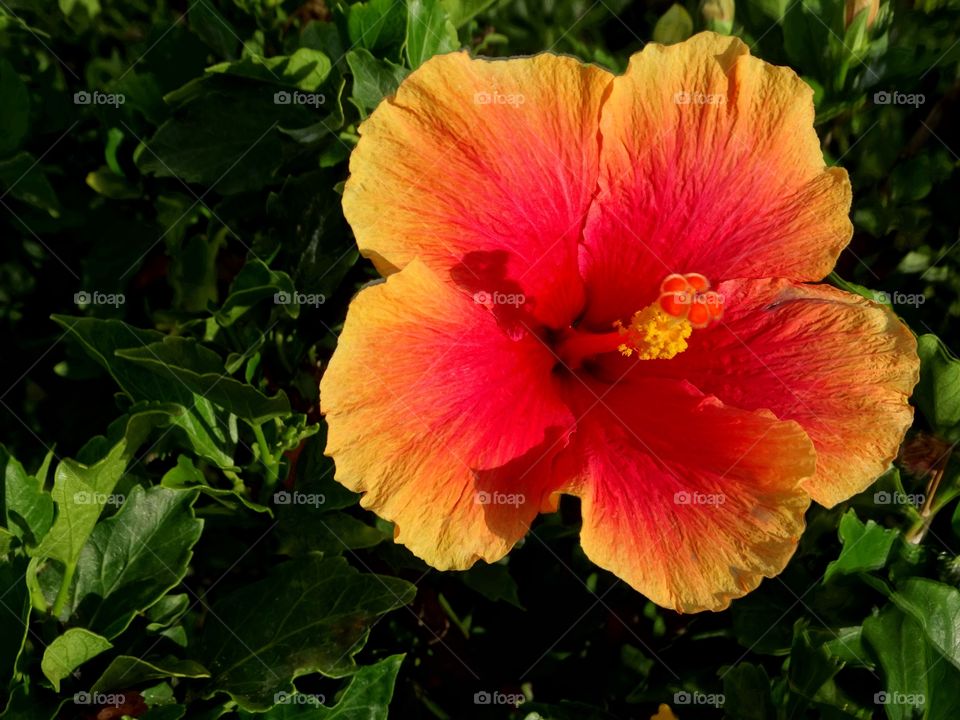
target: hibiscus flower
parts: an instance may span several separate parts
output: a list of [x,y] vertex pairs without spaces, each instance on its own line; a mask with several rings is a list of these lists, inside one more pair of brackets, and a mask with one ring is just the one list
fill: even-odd
[[810,499],[829,507],[863,490],[888,467],[913,416],[907,400],[918,375],[914,337],[889,309],[817,282],[826,277],[851,236],[849,179],[843,169],[825,166],[813,122],[812,90],[790,70],[755,59],[739,39],[704,33],[671,47],[649,44],[621,76],[556,54],[488,61],[457,53],[434,57],[418,69],[362,124],[344,193],[344,210],[361,251],[387,280],[363,289],[352,302],[337,348],[321,382],[321,407],[329,426],[327,454],[334,457],[338,482],[363,494],[362,504],[395,524],[396,540],[437,569],[461,569],[502,558],[525,534],[538,513],[555,510],[561,493],[581,498],[581,542],[587,556],[660,605],[684,612],[720,609],[782,570],[796,547]]

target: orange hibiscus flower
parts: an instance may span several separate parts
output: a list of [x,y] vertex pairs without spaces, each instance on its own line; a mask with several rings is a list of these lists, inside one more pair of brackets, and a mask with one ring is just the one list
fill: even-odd
[[831,287],[805,284],[825,278],[850,238],[850,185],[845,170],[825,167],[813,123],[812,91],[792,71],[754,58],[736,38],[704,33],[673,47],[651,44],[634,56],[622,77],[556,54],[488,62],[459,53],[435,57],[417,70],[362,124],[342,202],[360,249],[387,279],[356,296],[321,387],[321,406],[329,426],[327,453],[336,461],[338,481],[363,494],[362,504],[396,524],[396,539],[437,569],[466,569],[478,559],[495,562],[523,537],[538,512],[554,510],[560,493],[573,494],[582,501],[582,544],[589,557],[659,604],[686,612],[723,608],[783,568],[796,547],[810,498],[828,507],[864,489],[888,466],[913,416],[907,400],[919,373],[914,337],[889,309]]

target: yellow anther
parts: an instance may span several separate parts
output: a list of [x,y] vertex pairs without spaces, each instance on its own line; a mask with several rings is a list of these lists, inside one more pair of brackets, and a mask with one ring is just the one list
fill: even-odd
[[692,332],[692,325],[687,319],[671,316],[664,312],[657,303],[635,313],[627,326],[618,321],[614,325],[624,340],[617,349],[625,356],[629,357],[636,353],[638,358],[646,360],[659,359],[670,359],[687,349],[687,340]]

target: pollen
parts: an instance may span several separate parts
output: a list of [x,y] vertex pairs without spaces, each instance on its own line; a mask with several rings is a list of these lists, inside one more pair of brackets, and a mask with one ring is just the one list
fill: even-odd
[[554,350],[560,363],[573,370],[580,368],[590,358],[610,353],[618,352],[625,356],[645,360],[670,359],[686,350],[693,329],[705,328],[723,316],[723,296],[712,290],[709,280],[699,273],[678,274],[674,273],[667,276],[660,285],[658,298],[652,304],[636,312],[625,322],[617,320],[610,331],[598,333],[580,330],[572,326],[556,334]]
[[658,304],[654,304],[635,313],[627,325],[618,321],[615,326],[624,341],[617,348],[626,358],[635,355],[642,360],[670,359],[687,349],[687,339],[691,334],[694,326],[686,319],[667,314]]
[[704,328],[723,316],[723,297],[712,290],[709,280],[699,273],[678,274],[673,272],[662,281],[657,302],[635,313],[627,324],[618,321],[614,325],[622,340],[617,349],[626,357],[635,355],[640,359],[670,359],[687,349],[687,341],[694,328]]

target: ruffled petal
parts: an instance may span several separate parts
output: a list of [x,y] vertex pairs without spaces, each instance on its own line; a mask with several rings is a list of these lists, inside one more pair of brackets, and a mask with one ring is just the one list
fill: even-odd
[[432,57],[402,83],[395,97],[384,101],[360,127],[361,139],[352,156],[342,205],[362,251],[385,276],[417,257],[471,294],[523,296],[525,308],[539,321],[555,328],[569,323],[582,307],[583,288],[577,265],[577,246],[596,183],[599,147],[598,128],[600,103],[612,79],[611,74],[568,57],[546,54],[525,58],[489,61],[470,58],[465,52]]
[[[762,579],[779,573],[793,553],[804,525],[804,512],[810,501],[799,482],[814,471],[815,456],[811,443],[797,423],[779,421],[770,413],[745,411],[729,407],[683,383],[664,380],[629,379],[608,390],[600,383],[588,390],[574,390],[577,406],[588,408],[563,459],[572,464],[575,479],[563,490],[582,497],[582,545],[588,556],[658,604],[682,612],[723,609],[734,599],[754,589]],[[604,398],[598,404],[594,392]]]
[[[817,449],[817,472],[805,485],[815,501],[830,507],[867,488],[890,464],[914,415],[908,399],[918,379],[919,365],[914,336],[890,309],[828,286],[798,284],[782,280],[724,282],[717,288],[724,298],[725,314],[721,323],[693,333],[687,351],[669,361],[652,361],[641,368],[645,375],[686,379],[703,391],[717,396],[725,403],[745,409],[768,409],[782,419],[794,420],[802,425]],[[614,359],[605,372],[622,372],[623,365]]]
[[656,299],[658,283],[669,273],[702,273],[715,282],[732,278],[786,277],[799,280],[822,280],[853,233],[848,217],[852,190],[845,170],[825,167],[813,121],[812,91],[790,68],[773,66],[751,55],[740,39],[703,32],[685,42],[667,47],[651,43],[632,57],[625,75],[616,79],[601,116],[602,147],[598,197],[585,229],[581,263],[588,290],[587,322],[606,327]]
[[353,300],[336,351],[321,381],[321,406],[329,427],[326,453],[335,459],[337,481],[364,495],[361,504],[396,524],[396,540],[437,569],[466,569],[479,557],[491,562],[503,556],[523,534],[551,491],[549,465],[574,421],[551,372],[554,361],[548,350],[532,335],[511,340],[499,327],[492,313],[456,290],[417,260],[384,282],[365,289]]

